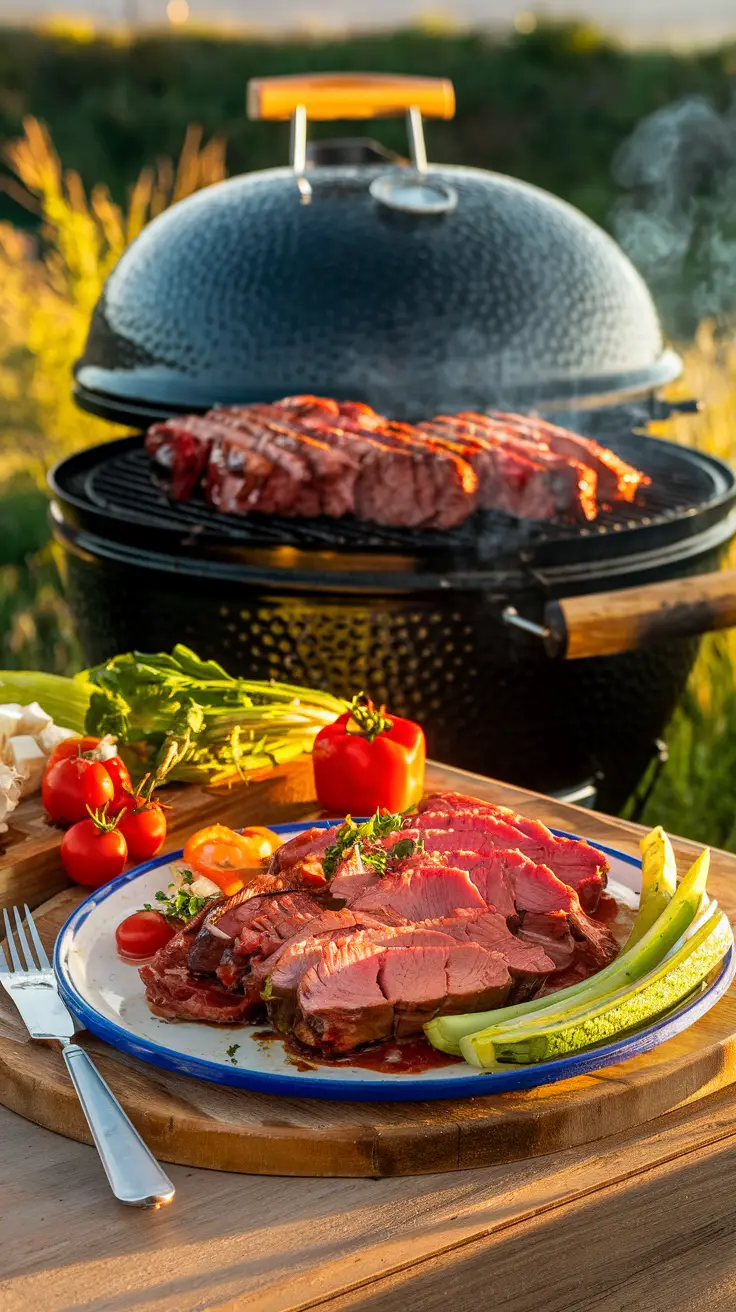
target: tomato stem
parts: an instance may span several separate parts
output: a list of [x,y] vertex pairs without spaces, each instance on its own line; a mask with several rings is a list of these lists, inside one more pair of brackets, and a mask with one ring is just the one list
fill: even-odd
[[133,814],[139,814],[155,806],[164,811],[171,810],[170,806],[158,800],[154,803],[152,795],[161,782],[157,774],[146,773],[143,777],[133,793]]
[[113,832],[117,827],[122,817],[123,811],[119,812],[115,817],[110,818],[107,813],[109,804],[108,802],[100,809],[93,809],[88,805],[86,808],[88,813],[96,828],[102,833],[106,833]]

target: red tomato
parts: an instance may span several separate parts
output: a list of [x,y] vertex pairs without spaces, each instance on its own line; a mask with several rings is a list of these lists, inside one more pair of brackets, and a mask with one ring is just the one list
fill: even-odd
[[409,720],[386,715],[384,706],[377,710],[372,701],[360,695],[352,700],[350,711],[319,731],[314,743],[313,762],[317,797],[323,807],[333,814],[371,815],[379,808],[395,813],[408,810],[420,800],[424,786],[425,760],[425,739],[421,726]]
[[122,815],[118,826],[126,841],[129,855],[133,859],[140,861],[151,859],[161,850],[167,833],[167,822],[163,809],[155,802],[143,802],[137,803],[131,799],[123,805]]
[[53,823],[72,823],[87,818],[88,809],[100,810],[110,803],[114,796],[114,784],[104,764],[78,755],[61,759],[46,769],[42,782],[42,803]]
[[84,819],[87,815],[87,804],[84,794],[84,778],[92,763],[85,758],[77,756],[60,760],[46,769],[42,782],[42,803],[53,823],[70,823]]
[[153,910],[136,912],[126,918],[117,928],[115,934],[117,948],[121,955],[134,959],[140,959],[150,957],[170,940],[175,932],[161,913]]
[[65,740],[55,748],[47,762],[46,770],[59,761],[75,757],[92,751],[99,745],[100,739],[93,737],[77,736]]
[[186,865],[191,866],[196,873],[203,875],[219,885],[228,896],[242,888],[247,876],[263,869],[263,859],[281,845],[280,837],[271,831],[255,827],[246,831],[241,835],[225,826],[216,824],[199,831],[190,837],[184,848],[183,859]]
[[90,818],[74,824],[63,836],[60,852],[65,871],[74,882],[89,888],[99,887],[121,874],[127,860],[127,846],[123,835],[107,822],[101,824]]
[[116,814],[122,807],[128,803],[128,799],[132,799],[133,793],[130,775],[124,762],[120,756],[114,756],[104,761],[104,766],[111,778],[114,786],[114,795],[110,807],[111,814]]
[[85,762],[87,768],[81,776],[82,792],[86,807],[93,811],[100,811],[112,803],[115,793],[114,783],[104,763],[96,761]]

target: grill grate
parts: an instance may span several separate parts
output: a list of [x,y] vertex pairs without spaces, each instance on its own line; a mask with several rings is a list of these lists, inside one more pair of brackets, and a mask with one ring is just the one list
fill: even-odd
[[696,453],[652,440],[632,436],[616,443],[617,452],[648,472],[653,483],[638,494],[635,504],[604,507],[595,522],[582,526],[576,522],[523,522],[499,512],[479,512],[455,529],[443,531],[393,528],[368,524],[346,517],[338,521],[325,518],[303,520],[254,515],[244,518],[221,514],[200,498],[183,504],[170,501],[154,482],[150,461],[142,445],[130,446],[88,468],[83,479],[84,498],[115,520],[177,535],[183,546],[217,542],[225,546],[291,547],[304,550],[366,549],[416,552],[453,549],[471,550],[484,556],[502,546],[505,551],[584,537],[598,539],[604,535],[669,522],[703,506],[728,489],[725,480],[719,487],[719,470],[700,461]]

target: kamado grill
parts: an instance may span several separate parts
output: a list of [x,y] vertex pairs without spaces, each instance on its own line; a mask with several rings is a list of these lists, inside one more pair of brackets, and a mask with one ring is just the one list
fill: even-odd
[[[243,675],[317,685],[346,696],[361,688],[425,725],[430,754],[445,761],[545,791],[561,791],[595,777],[600,805],[615,811],[631,792],[653,755],[694,660],[699,633],[736,621],[729,575],[712,575],[736,530],[735,475],[718,460],[643,434],[648,421],[670,412],[654,391],[679,373],[680,361],[664,347],[652,301],[635,271],[611,239],[571,208],[523,183],[477,170],[426,166],[420,115],[452,116],[450,84],[426,79],[325,76],[252,82],[248,93],[251,115],[292,121],[292,167],[236,178],[183,201],[149,225],[114,269],[93,318],[85,354],[75,370],[79,405],[139,432],[65,459],[52,473],[54,532],[67,553],[69,596],[86,656],[92,663],[127,649],[168,649],[179,640]],[[274,401],[297,392],[363,402],[395,421],[421,422],[443,413],[534,410],[598,441],[649,477],[630,503],[602,501],[594,520],[526,519],[486,508],[448,529],[413,528],[342,517],[222,514],[199,495],[173,502],[154,480],[141,429],[168,416]],[[306,143],[306,119],[386,115],[404,109],[409,116],[411,164],[363,141]]]

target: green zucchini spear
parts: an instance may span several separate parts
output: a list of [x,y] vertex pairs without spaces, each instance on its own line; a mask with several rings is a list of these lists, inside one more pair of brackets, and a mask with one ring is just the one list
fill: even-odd
[[498,1070],[511,1065],[529,1065],[581,1052],[638,1028],[664,1014],[686,999],[705,979],[726,953],[733,940],[730,923],[723,912],[715,911],[678,949],[655,969],[634,983],[598,1000],[571,1007],[565,1012],[554,1011],[541,1012],[535,1021],[529,1020],[525,1026],[499,1024],[463,1038],[460,1044],[462,1054],[468,1062],[484,1070]]
[[505,1029],[537,1023],[543,1012],[552,1024],[558,1014],[563,1014],[571,1007],[590,1006],[639,979],[657,966],[694,921],[702,906],[710,860],[710,850],[705,849],[683,879],[669,903],[656,921],[637,943],[623,951],[611,964],[588,979],[542,998],[489,1012],[437,1018],[424,1026],[425,1032],[432,1045],[454,1055],[461,1055],[461,1039],[490,1027],[503,1025]]

